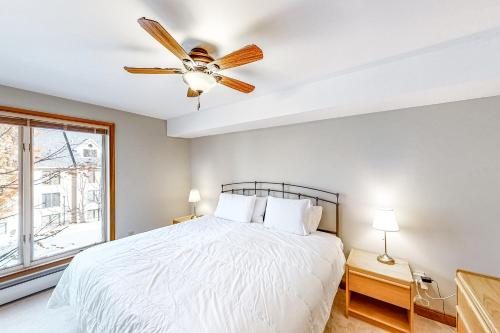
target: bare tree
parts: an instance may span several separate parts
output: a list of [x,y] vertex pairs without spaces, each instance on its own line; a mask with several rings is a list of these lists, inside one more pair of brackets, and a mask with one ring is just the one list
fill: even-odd
[[[19,168],[18,153],[19,146],[18,127],[9,125],[0,124],[0,223],[4,220],[18,216],[18,206]],[[68,166],[53,169],[49,172],[43,173],[41,177],[33,180],[33,185],[47,184],[57,177],[60,179],[62,175],[74,173],[75,178],[79,175],[79,179],[78,183],[81,201],[79,207],[76,205],[69,205],[68,213],[76,217],[79,209],[80,221],[85,221],[85,192],[89,177],[89,164],[78,165],[73,153],[75,148],[84,141],[72,145],[68,139],[65,132],[63,132],[66,143],[49,152],[37,150],[33,151],[33,162],[35,166],[50,161],[64,160],[71,156],[73,164]],[[42,222],[39,227],[35,230],[33,236],[34,244],[42,245],[40,241],[45,240],[58,234],[68,227],[55,222],[55,218],[51,217],[47,220]],[[18,247],[17,243],[3,248],[0,246],[0,269],[18,257]],[[76,194],[76,182],[70,187],[75,187],[72,191]],[[38,206],[33,208],[38,209],[43,207]],[[63,209],[66,210],[65,203]],[[75,218],[72,222],[77,222]]]
[[18,132],[15,126],[4,125],[0,124],[0,220],[8,217],[13,214],[17,214],[17,210],[18,182],[18,172],[19,168],[18,153]]

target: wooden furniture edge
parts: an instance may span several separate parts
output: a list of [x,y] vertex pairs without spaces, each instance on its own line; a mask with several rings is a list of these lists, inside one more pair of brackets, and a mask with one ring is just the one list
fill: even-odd
[[354,272],[365,274],[366,274],[372,277],[376,277],[384,281],[385,282],[391,282],[394,284],[399,284],[407,286],[409,286],[414,282],[412,281],[408,281],[381,274],[364,269],[356,267],[357,266],[349,266],[349,269]]
[[[413,296],[414,298],[413,282],[402,280],[360,268],[356,266],[351,266],[346,260],[345,267],[345,272],[341,282],[345,279],[346,302],[345,307],[345,316],[348,317],[350,315],[366,321],[376,326],[381,327],[396,332],[413,332],[413,319],[414,307]],[[395,325],[390,321],[381,319],[367,313],[362,313],[351,307],[351,299],[352,295],[349,291],[349,275],[351,274],[360,276],[391,285],[398,288],[409,290],[410,294],[410,309],[404,309],[403,307],[392,304],[382,300],[373,299],[397,308],[399,308],[407,313],[408,329],[402,329]],[[371,298],[371,296],[363,295],[361,296]],[[351,255],[352,249],[349,255]]]
[[[455,280],[457,288],[457,295],[459,290],[463,296],[466,300],[471,305],[471,310],[475,313],[476,317],[483,319],[479,321],[481,326],[485,332],[488,331],[492,331],[495,326],[494,322],[492,322],[489,314],[468,283],[464,280],[463,276],[458,274],[460,272],[477,276],[490,279],[493,278],[498,281],[498,279],[492,276],[485,275],[483,274],[457,270],[457,274]],[[457,305],[457,311],[459,308],[457,303]],[[463,314],[459,316],[463,318]],[[464,320],[464,324],[466,324]]]
[[[452,327],[456,327],[456,317],[448,314],[445,314],[439,311],[420,305],[414,302],[414,313],[422,317],[442,323]],[[339,289],[346,291],[347,289],[345,280],[343,279],[339,285]]]
[[196,218],[195,217],[193,214],[189,214],[187,215],[179,216],[172,218],[172,220],[171,224],[177,224],[188,221]]
[[464,317],[461,309],[460,309],[457,304],[456,308],[457,314],[457,330],[458,328],[458,318],[460,318],[460,321],[465,328],[466,332],[473,332],[470,328],[470,327],[468,322],[463,320]]
[[406,283],[404,284],[390,280],[385,278],[381,278],[373,274],[367,274],[363,272],[361,272],[355,269],[353,271],[352,269],[350,270],[352,274],[371,279],[380,282],[390,284],[390,285],[405,289],[410,289],[411,287],[411,282],[410,284]]
[[[456,327],[456,317],[424,306],[420,305],[415,302],[413,302],[414,311],[413,312],[425,318],[439,322],[447,325],[452,327]],[[343,289],[346,293],[346,302],[348,302],[347,298],[348,298],[347,292],[348,282],[348,273],[349,267],[346,262],[345,267],[345,271],[342,279],[339,285],[339,289]],[[346,304],[345,314],[347,317],[347,306]]]
[[358,312],[357,310],[353,309],[348,309],[349,313],[351,316],[356,318],[367,322],[375,326],[380,327],[382,326],[385,330],[387,330],[395,332],[408,332],[408,330],[401,330],[400,328],[389,321],[383,320],[378,319],[380,318],[375,318],[375,316],[365,313]]
[[66,258],[55,261],[49,263],[43,264],[36,266],[31,267],[0,277],[0,283],[1,283],[32,274],[38,272],[51,268],[66,264],[68,264],[73,258],[73,256]]
[[494,279],[495,280],[500,281],[500,277],[490,275],[474,272],[469,271],[462,269],[457,269],[456,274],[458,277],[458,273],[461,273],[473,275],[490,279]]

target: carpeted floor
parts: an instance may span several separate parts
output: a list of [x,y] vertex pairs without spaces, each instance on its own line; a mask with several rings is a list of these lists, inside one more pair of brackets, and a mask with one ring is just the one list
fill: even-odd
[[[0,307],[0,332],[5,333],[78,333],[77,325],[74,321],[71,312],[67,309],[62,309],[50,310],[46,308],[47,301],[53,289],[50,289],[9,304]],[[364,333],[376,333],[384,331],[354,318],[346,318],[344,315],[345,293],[340,289],[335,299],[333,310],[324,333],[355,332]],[[416,315],[414,332],[437,333],[447,333],[456,332],[453,328],[427,319]]]

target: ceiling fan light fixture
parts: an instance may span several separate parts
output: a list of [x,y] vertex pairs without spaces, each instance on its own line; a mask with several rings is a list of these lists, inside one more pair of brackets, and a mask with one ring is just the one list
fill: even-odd
[[199,92],[206,92],[216,85],[217,81],[213,76],[203,72],[197,71],[189,71],[183,75],[183,79],[186,84],[193,90]]
[[183,76],[183,80],[189,87],[186,96],[189,98],[198,97],[198,103],[201,94],[207,92],[216,84],[220,84],[243,93],[251,93],[255,88],[255,86],[239,80],[218,74],[221,71],[230,68],[242,66],[263,59],[263,52],[259,47],[253,44],[247,45],[218,59],[214,59],[204,46],[199,45],[195,47],[188,53],[182,47],[159,22],[143,17],[138,19],[139,25],[152,37],[162,45],[181,61],[184,68],[159,68],[155,67],[141,68],[124,66],[124,70],[132,74],[174,74]]

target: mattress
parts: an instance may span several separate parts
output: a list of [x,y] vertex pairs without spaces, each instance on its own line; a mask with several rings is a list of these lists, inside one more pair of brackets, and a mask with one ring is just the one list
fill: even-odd
[[78,254],[64,272],[49,301],[49,308],[69,306],[74,313],[83,332],[112,332],[253,332],[322,333],[328,319],[334,297],[344,271],[345,260],[341,240],[333,235],[322,232],[315,232],[308,236],[300,236],[267,229],[260,223],[242,223],[205,216],[191,221],[150,231],[93,247]]

